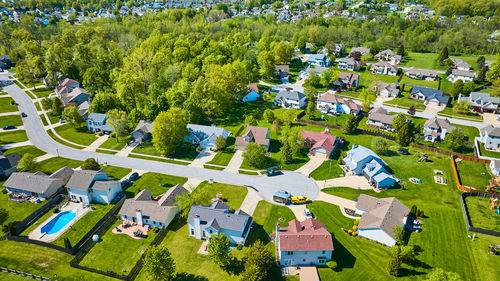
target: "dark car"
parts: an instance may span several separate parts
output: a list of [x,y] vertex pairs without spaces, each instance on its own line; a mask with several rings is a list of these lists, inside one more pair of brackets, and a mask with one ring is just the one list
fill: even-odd
[[408,155],[410,154],[408,150],[403,148],[399,148],[398,150],[398,154],[399,153],[403,155]]
[[122,190],[124,190],[130,186],[132,184],[130,180],[126,179],[122,181],[121,184]]
[[23,118],[27,117],[27,114],[23,112],[22,111],[21,115]]
[[4,130],[9,130],[14,129],[17,127],[13,125],[6,125],[8,126],[4,126],[3,129]]
[[268,170],[266,173],[266,174],[268,177],[282,174],[282,172],[280,170],[276,169],[271,169],[273,170]]
[[136,172],[135,172],[131,174],[129,178],[130,181],[134,181],[138,179],[139,178],[139,174]]

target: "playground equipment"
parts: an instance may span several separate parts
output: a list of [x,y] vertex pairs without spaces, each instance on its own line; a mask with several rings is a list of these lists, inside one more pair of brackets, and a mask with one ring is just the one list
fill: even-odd
[[428,154],[423,154],[422,157],[421,157],[416,161],[419,162],[428,162]]
[[500,215],[500,201],[498,197],[494,197],[496,198],[490,198],[489,200],[490,204],[490,208],[491,210],[495,210],[496,209],[497,216],[498,215]]
[[413,177],[408,179],[410,180],[409,181],[415,184],[419,184],[421,183],[421,179]]

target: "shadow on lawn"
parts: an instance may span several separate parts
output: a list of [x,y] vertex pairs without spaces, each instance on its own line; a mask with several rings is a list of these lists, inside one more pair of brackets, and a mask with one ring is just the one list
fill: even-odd
[[176,281],[209,281],[209,279],[205,277],[182,272],[183,273],[177,273],[177,274],[173,280]]
[[338,262],[337,263],[337,267],[333,270],[337,272],[341,272],[344,268],[353,268],[356,261],[356,259],[336,238],[335,240],[335,235],[331,233],[332,237],[334,250],[333,259]]

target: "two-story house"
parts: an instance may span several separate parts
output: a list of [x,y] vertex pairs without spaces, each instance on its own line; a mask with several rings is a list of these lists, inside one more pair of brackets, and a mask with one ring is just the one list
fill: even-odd
[[317,109],[323,113],[330,114],[336,114],[341,113],[358,115],[361,111],[361,105],[360,105],[349,99],[345,99],[341,97],[336,95],[331,89],[325,93],[319,96],[317,102]]
[[213,125],[210,126],[194,124],[188,124],[186,128],[188,134],[183,138],[186,143],[194,144],[198,145],[202,149],[207,149],[212,150],[216,149],[216,140],[220,135],[226,140],[231,134],[224,128]]
[[372,74],[383,75],[395,76],[398,74],[399,68],[396,66],[387,62],[383,61],[380,61],[376,63],[371,65],[371,68]]
[[375,59],[376,58],[380,61],[384,61],[389,62],[393,64],[397,64],[401,63],[402,57],[399,55],[398,55],[393,51],[389,49],[385,49],[387,50],[382,51],[375,55]]
[[425,121],[423,130],[424,132],[424,140],[432,142],[439,142],[444,140],[447,133],[452,131],[457,128],[451,125],[450,121],[445,118],[440,118],[434,117]]
[[245,133],[241,136],[236,137],[235,144],[236,149],[244,150],[249,143],[253,142],[262,146],[268,151],[270,145],[269,128],[252,126],[247,125]]
[[224,203],[220,202],[215,202],[208,206],[195,205],[191,207],[188,217],[189,236],[193,237],[200,240],[204,240],[209,239],[213,234],[218,235],[224,233],[233,245],[239,244],[244,245],[251,228],[252,222],[252,217],[239,209],[233,212],[230,212],[230,207]]
[[391,97],[398,97],[400,92],[399,88],[397,83],[387,83],[382,81],[378,81],[373,87],[373,89],[376,93],[378,96]]
[[325,265],[327,261],[331,260],[334,249],[331,235],[324,224],[313,218],[309,218],[302,222],[295,219],[289,222],[287,227],[280,227],[279,222],[276,226],[276,244],[278,248],[279,261],[281,266],[316,265],[320,266]]
[[453,63],[452,66],[452,68],[454,68],[458,70],[466,71],[470,71],[471,67],[471,65],[462,59],[456,58],[450,58]]
[[306,103],[306,97],[303,93],[296,91],[288,89],[284,90],[283,90],[278,93],[274,100],[274,105],[280,106],[284,108],[301,109],[305,107]]
[[338,68],[342,70],[357,71],[359,71],[361,64],[356,60],[352,58],[346,57],[347,58],[342,58],[338,60]]
[[352,149],[348,151],[346,156],[343,160],[348,170],[357,175],[363,175],[363,170],[367,164],[374,160],[384,167],[387,164],[376,154],[371,150],[363,146],[359,145],[353,145]]
[[141,120],[138,123],[138,124],[134,130],[131,134],[132,138],[133,141],[138,142],[142,142],[151,140],[152,136],[153,125],[153,121],[149,121]]
[[492,125],[488,125],[480,129],[480,140],[484,145],[485,148],[491,150],[495,150],[500,149],[500,127],[496,127]]
[[500,102],[500,98],[496,97],[491,97],[489,93],[475,92],[471,92],[468,97],[460,95],[458,100],[461,101],[463,100],[469,103],[473,110],[477,112],[489,112],[496,113],[498,109],[498,106]]
[[309,65],[314,65],[319,66],[326,67],[330,66],[331,60],[324,54],[312,54],[308,56],[307,61]]
[[104,134],[109,134],[113,132],[113,128],[109,127],[106,123],[106,115],[101,113],[94,113],[94,112],[89,114],[86,120],[88,130],[94,132],[101,132]]
[[353,47],[350,52],[349,55],[351,57],[354,55],[352,54],[358,52],[362,55],[361,56],[366,54],[370,54],[370,49],[365,47]]
[[336,88],[341,88],[350,89],[353,87],[359,87],[360,83],[360,74],[348,72],[340,72],[338,78],[338,80],[334,81],[332,86]]
[[459,80],[461,80],[465,83],[473,81],[475,78],[475,73],[465,70],[453,69],[451,74],[447,77],[447,80],[453,83]]
[[110,180],[106,171],[102,170],[97,171],[91,170],[76,170],[68,181],[66,185],[70,199],[78,202],[89,203],[87,204],[94,203],[110,204],[121,191],[121,186],[120,181]]
[[326,130],[322,132],[315,132],[306,130],[302,130],[301,133],[306,143],[306,146],[309,150],[309,155],[314,156],[326,158],[330,158],[337,147],[339,142],[339,138],[335,136]]

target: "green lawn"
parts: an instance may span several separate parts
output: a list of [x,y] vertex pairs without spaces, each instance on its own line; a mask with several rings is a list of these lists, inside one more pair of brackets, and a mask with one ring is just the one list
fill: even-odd
[[243,201],[248,191],[246,187],[226,184],[220,183],[210,183],[206,181],[200,184],[192,193],[202,193],[202,201],[199,203],[203,205],[208,205],[212,203],[211,199],[215,197],[217,193],[222,193],[222,198],[225,199],[225,203],[234,209],[238,209]]
[[479,137],[479,131],[476,127],[462,126],[464,125],[451,124],[453,125],[460,129],[462,129],[464,133],[467,137],[467,140],[472,143],[474,142],[475,137]]
[[128,274],[142,254],[147,248],[157,234],[151,231],[150,231],[145,239],[135,239],[125,234],[116,234],[112,233],[112,229],[120,224],[122,220],[117,220],[105,233],[101,238],[99,242],[94,245],[80,263],[81,265],[106,271],[110,270],[120,274]]
[[[195,149],[195,147],[191,145],[184,144],[180,147],[176,148],[175,153],[167,155],[165,157],[176,159],[186,160],[191,161],[195,159],[198,154]],[[157,156],[162,156],[154,147],[152,142],[148,142],[138,145],[133,151],[134,153],[145,154]]]
[[479,147],[481,156],[485,156],[489,157],[500,158],[500,152],[490,151],[491,150],[486,150],[483,144],[481,143],[479,143]]
[[403,108],[408,108],[412,106],[413,105],[418,111],[418,109],[423,110],[425,109],[425,106],[422,101],[418,101],[410,98],[410,93],[408,92],[402,92],[400,96],[400,97],[392,99],[392,100],[385,102],[384,101],[384,105],[392,105],[392,106],[396,105]]
[[276,166],[280,166],[280,169],[285,170],[291,170],[293,171],[299,168],[305,164],[310,160],[308,156],[308,149],[303,149],[300,151],[292,154],[292,161],[287,164],[281,163],[281,157],[282,153],[281,150],[281,146],[282,146],[280,142],[276,140],[271,140],[270,148],[269,151],[271,155],[263,165],[259,167],[254,166],[245,159],[240,167],[241,169],[245,169],[254,170],[264,169]]
[[59,157],[54,157],[37,163],[36,168],[37,171],[41,171],[47,174],[51,174],[56,171],[63,167],[67,166],[72,168],[76,168],[82,165],[82,161],[75,160]]
[[34,156],[36,157],[47,154],[45,152],[40,150],[34,146],[33,145],[29,145],[27,146],[15,147],[4,151],[4,155],[9,155],[15,153],[17,153],[21,155],[22,156],[27,153],[29,153]]
[[204,168],[209,169],[221,171],[225,169],[226,168],[214,166],[208,164],[204,164]]
[[143,159],[147,160],[163,162],[175,164],[180,165],[188,165],[191,163],[187,162],[183,162],[179,161],[171,160],[164,158],[160,159],[160,158],[149,157],[135,154],[132,153],[127,156],[129,157]]
[[381,81],[388,83],[395,83],[399,80],[399,76],[379,75],[375,75],[370,72],[372,71],[365,71],[361,73],[360,86],[370,88],[370,86],[374,83],[372,82]]
[[259,174],[258,172],[248,171],[243,170],[239,170],[238,172],[239,174],[254,175],[259,175]]
[[69,141],[79,144],[87,146],[94,142],[97,138],[95,134],[91,132],[87,131],[87,128],[83,126],[79,128],[75,128],[73,127],[69,124],[64,124],[66,125],[59,126],[55,128],[55,131],[63,138]]
[[112,137],[108,138],[100,147],[101,148],[105,148],[109,149],[120,150],[125,147],[126,143],[130,141],[131,137],[132,136],[128,136],[126,137],[120,137],[118,142],[117,143],[117,139]]
[[[36,204],[37,203],[24,202],[20,203],[11,201],[10,202],[8,194],[3,194],[5,193],[0,192],[0,208],[6,209],[9,215],[5,224],[11,222],[17,221],[21,221],[40,207],[48,201],[43,201],[42,203]],[[3,181],[2,184],[3,186]],[[2,190],[3,192],[3,187]]]
[[401,78],[400,84],[405,84],[405,89],[408,89],[414,86],[419,86],[437,89],[439,84],[439,83],[437,80],[433,81],[422,80],[409,78],[408,76],[404,75],[403,74],[402,80]]
[[96,151],[96,152],[100,153],[109,154],[115,154],[118,152],[114,151],[111,151],[103,149],[101,149],[97,148]]
[[379,198],[389,196],[388,194],[391,194],[395,192],[391,191],[385,191],[378,193],[372,190],[360,190],[349,187],[331,187],[323,189],[322,188],[322,192],[352,200],[356,199],[361,194],[365,194]]
[[138,192],[147,188],[155,196],[165,193],[169,188],[177,184],[183,185],[187,180],[187,178],[181,177],[162,174],[158,173],[148,172],[141,175],[139,179],[134,182],[132,186],[127,189],[127,193],[131,196],[135,196]]
[[18,107],[16,105],[10,104],[15,101],[13,99],[9,97],[4,97],[6,98],[0,98],[0,111],[1,113],[10,112],[14,112],[18,111]]
[[408,52],[408,56],[406,56],[401,64],[401,66],[418,68],[425,69],[446,70],[445,66],[440,66],[439,62],[437,61],[438,55],[437,53],[422,53]]
[[0,133],[0,144],[12,143],[23,142],[28,140],[28,138],[25,131],[23,130],[20,130],[16,131]]
[[462,185],[477,188],[475,189],[484,190],[489,184],[489,182],[492,178],[489,172],[489,170],[486,164],[476,162],[468,161],[461,161],[457,163],[457,167],[461,181]]
[[14,79],[14,83],[19,87],[22,89],[26,89],[25,88],[19,81],[15,80]]
[[119,167],[113,166],[107,166],[101,165],[101,168],[108,172],[108,176],[112,178],[112,179],[119,180],[121,179],[132,171],[132,169]]
[[[341,114],[337,116],[333,116],[326,114],[321,113],[320,111],[316,110],[314,114],[314,118],[310,118],[306,115],[302,116],[302,120],[309,120],[319,122],[326,124],[338,126],[343,126],[345,123],[349,115],[347,114]],[[324,118],[322,120],[321,116],[322,117]]]
[[39,88],[32,90],[31,91],[39,98],[43,98],[49,96],[52,92],[53,94],[54,90],[48,89],[44,87],[43,88]]
[[234,147],[235,139],[235,137],[228,137],[227,141],[226,139],[227,144],[227,148],[225,150],[219,151],[217,153],[211,161],[207,162],[207,164],[212,164],[216,165],[227,166],[234,154],[235,145]]
[[[51,123],[51,124],[55,124],[59,123],[60,119],[61,119],[61,115],[57,115],[57,116],[52,115],[52,113],[47,113],[47,117],[48,116]],[[48,125],[48,124],[43,114],[40,114],[40,118],[41,118],[44,125],[44,126]]]
[[477,197],[467,197],[466,200],[467,205],[470,219],[473,227],[487,229],[500,232],[500,215],[497,215],[497,209],[492,210],[490,203],[489,198]]
[[54,134],[52,130],[47,130],[47,134],[54,140],[66,146],[68,146],[76,149],[80,149],[84,148],[82,146],[78,146],[71,143],[69,143],[63,140]]
[[16,114],[17,115],[9,115],[0,117],[0,127],[3,127],[9,125],[19,126],[23,125],[22,119],[21,116]]
[[324,180],[339,177],[344,174],[343,173],[343,172],[336,160],[326,160],[308,176],[316,180]]
[[[24,230],[24,231],[19,234],[22,236],[28,236],[30,232],[34,230],[36,228],[41,224],[45,222],[53,215],[54,215],[54,210],[59,207],[56,205],[51,208],[46,212],[39,218],[25,229]],[[63,200],[63,202],[67,201],[68,200]]]
[[463,114],[455,112],[454,111],[452,107],[452,105],[448,105],[445,109],[439,112],[438,111],[438,115],[442,116],[455,118],[460,119],[470,120],[474,121],[482,121],[483,119],[484,118],[480,115],[475,113],[469,112],[467,114]]

